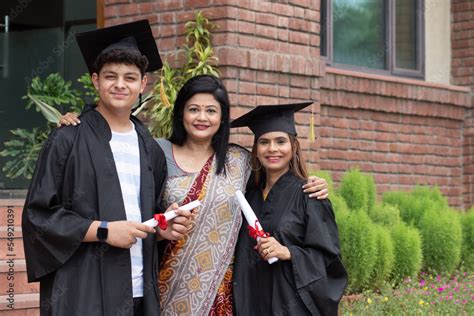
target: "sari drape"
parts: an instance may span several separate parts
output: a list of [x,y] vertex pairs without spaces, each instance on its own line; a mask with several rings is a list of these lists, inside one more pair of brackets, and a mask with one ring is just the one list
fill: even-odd
[[230,146],[227,154],[225,174],[216,175],[214,170],[216,164],[215,157],[211,157],[199,173],[188,173],[178,176],[168,178],[163,198],[166,207],[173,203],[183,204],[199,198],[203,204],[195,214],[193,226],[185,238],[168,246],[161,264],[159,275],[160,302],[163,315],[232,315],[231,286],[232,275],[231,265],[238,234],[242,220],[241,212],[237,202],[234,197],[235,190],[244,190],[249,174],[249,154],[242,148],[235,146]]

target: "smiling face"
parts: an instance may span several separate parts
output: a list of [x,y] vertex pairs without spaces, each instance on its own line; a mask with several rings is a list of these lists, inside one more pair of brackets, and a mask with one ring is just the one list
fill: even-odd
[[288,171],[291,159],[293,155],[291,142],[288,134],[284,132],[270,132],[262,135],[258,138],[256,148],[256,156],[257,158],[265,169],[267,173],[273,173],[282,174]]
[[140,93],[144,90],[147,80],[146,76],[142,76],[140,70],[137,66],[133,65],[112,63],[108,63],[102,67],[99,74],[95,73],[92,76],[92,81],[99,94],[99,103],[97,109],[100,111],[108,112],[116,115],[122,113],[128,116],[133,105],[138,98]]
[[222,114],[220,104],[211,93],[197,93],[190,98],[185,104],[183,111],[183,122],[184,128],[187,134],[187,138],[200,142],[207,141],[211,142],[213,136],[216,134],[220,127]]

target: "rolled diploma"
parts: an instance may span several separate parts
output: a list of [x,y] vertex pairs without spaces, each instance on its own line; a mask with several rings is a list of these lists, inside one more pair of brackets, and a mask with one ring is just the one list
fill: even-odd
[[[179,209],[190,211],[202,205],[200,201],[196,200],[189,203],[179,207]],[[166,221],[168,221],[176,217],[177,215],[175,211],[168,211],[170,212],[165,212],[164,214]],[[158,224],[154,217],[142,223],[150,227],[156,227]]]
[[[249,226],[259,229],[257,230],[263,230],[254,212],[243,194],[239,189],[235,193],[238,202],[240,206],[245,218]],[[267,259],[267,263],[272,264],[278,261],[278,258],[274,257]],[[257,241],[259,241],[261,237],[257,237]],[[258,227],[254,227],[255,224]]]

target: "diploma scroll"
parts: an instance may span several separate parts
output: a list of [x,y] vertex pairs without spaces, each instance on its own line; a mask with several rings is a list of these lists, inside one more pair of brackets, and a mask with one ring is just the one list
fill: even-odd
[[[238,202],[240,206],[246,220],[249,226],[256,232],[255,237],[257,241],[262,237],[259,236],[263,236],[266,234],[260,224],[254,212],[243,194],[239,189],[235,193]],[[278,258],[272,257],[267,260],[268,264],[272,264],[278,261]]]
[[[175,211],[171,211],[159,214],[155,214],[154,218],[152,218],[142,223],[150,227],[154,227],[158,226],[162,229],[166,229],[167,224],[167,220],[168,221],[176,217],[177,215]],[[202,205],[200,201],[198,199],[187,204],[180,206],[179,209],[190,211]]]

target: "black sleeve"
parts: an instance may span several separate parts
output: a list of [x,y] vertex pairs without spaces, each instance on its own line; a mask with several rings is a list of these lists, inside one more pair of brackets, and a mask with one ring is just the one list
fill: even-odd
[[154,151],[154,156],[153,154],[154,159],[153,168],[155,188],[155,204],[156,206],[155,213],[163,213],[165,210],[162,199],[162,196],[166,186],[166,181],[168,173],[167,168],[166,158],[164,153],[160,146],[153,140],[155,143],[153,147]]
[[308,199],[305,213],[306,227],[304,238],[303,245],[299,246],[287,246],[291,254],[291,264],[297,291],[307,307],[312,311],[317,311],[324,315],[337,315],[337,310],[339,301],[343,294],[347,281],[347,273],[341,261],[337,228],[333,211],[329,200],[320,200]]
[[66,162],[72,147],[72,137],[67,138],[63,128],[54,130],[46,142],[38,159],[34,175],[30,185],[22,216],[22,227],[28,278],[30,282],[37,281],[42,277],[56,270],[71,257],[80,245],[92,221],[81,217],[76,213],[64,207],[62,199],[62,183],[72,177],[65,174]]

